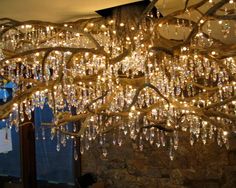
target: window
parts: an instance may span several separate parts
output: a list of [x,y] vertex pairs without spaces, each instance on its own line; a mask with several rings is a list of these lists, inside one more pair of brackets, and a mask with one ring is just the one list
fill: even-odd
[[[13,126],[9,125],[9,122],[7,118],[6,120],[4,120],[0,121],[0,176],[7,176],[20,177],[20,155],[19,138],[18,129],[17,129]],[[15,85],[11,82],[7,82],[2,78],[0,78],[0,105],[1,105],[10,100],[12,96],[12,90],[14,86]]]
[[45,123],[52,122],[52,117],[53,117],[51,109],[46,105],[45,105],[44,109],[36,108],[35,111],[36,138],[36,151],[37,171],[37,175],[39,180],[46,180],[51,182],[62,183],[74,183],[73,170],[73,151],[72,153],[73,145],[71,139],[66,139],[66,145],[62,146],[64,145],[60,142],[63,142],[63,138],[55,134],[54,138],[51,134],[51,131],[49,127],[41,128],[44,126],[40,126],[40,122]]

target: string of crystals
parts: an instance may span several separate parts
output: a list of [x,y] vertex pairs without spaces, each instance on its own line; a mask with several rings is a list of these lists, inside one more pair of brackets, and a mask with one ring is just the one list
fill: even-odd
[[[208,38],[207,39],[200,27],[198,32],[191,42],[189,46],[182,46],[176,56],[161,52],[157,54],[150,50],[153,46],[155,40],[160,38],[159,34],[154,35],[154,29],[161,26],[155,24],[161,15],[158,11],[158,19],[151,15],[141,26],[137,33],[131,26],[130,31],[134,36],[127,35],[120,41],[114,26],[116,21],[112,19],[98,27],[93,23],[89,23],[82,33],[73,31],[73,25],[65,24],[63,30],[55,26],[33,25],[22,25],[3,34],[1,40],[1,75],[8,78],[17,85],[13,92],[13,97],[24,98],[14,105],[7,121],[11,127],[16,124],[16,129],[25,118],[31,119],[31,113],[37,108],[43,109],[46,104],[51,108],[54,116],[52,124],[51,139],[56,139],[56,150],[60,152],[61,146],[65,146],[69,138],[75,139],[75,134],[79,133],[81,145],[80,149],[81,155],[90,148],[92,143],[97,139],[101,145],[103,156],[107,156],[107,132],[112,131],[112,145],[123,146],[125,136],[135,140],[140,151],[144,150],[147,142],[156,147],[167,146],[169,150],[170,160],[174,159],[174,151],[178,149],[180,131],[188,132],[191,146],[200,139],[204,145],[211,140],[216,140],[218,145],[228,147],[228,132],[234,128],[233,121],[229,118],[236,115],[236,104],[235,100],[213,108],[220,114],[229,114],[224,117],[213,114],[208,117],[199,111],[202,110],[206,111],[210,105],[235,96],[236,82],[232,79],[232,75],[236,74],[236,63],[233,57],[224,58],[221,64],[213,58],[207,56],[198,49],[213,46],[211,21],[206,22]],[[221,32],[225,39],[229,35],[231,28],[228,20],[218,21],[222,28]],[[182,28],[186,26],[185,21],[178,18],[175,28],[175,35],[183,35]],[[67,125],[66,118],[70,121],[81,121],[82,125],[80,131],[75,125],[71,132]],[[130,47],[135,49],[124,58],[116,62],[111,62]],[[96,49],[90,38],[86,37],[86,33],[92,34],[103,50]],[[23,55],[15,58],[8,58],[6,50],[16,52]],[[42,127],[42,139],[45,140],[45,129]],[[78,159],[78,153],[74,148],[74,159]],[[8,100],[4,89],[3,102]],[[72,108],[76,108],[76,115],[71,115]],[[68,119],[74,116],[83,117],[73,120]],[[21,96],[23,92],[28,92],[28,97]],[[32,53],[24,55],[26,50],[31,50]],[[211,56],[216,56],[218,52],[212,51]],[[121,28],[125,27],[125,23],[120,23]],[[228,15],[228,11],[225,7],[225,15]],[[78,143],[74,140],[75,148]],[[236,4],[231,0],[229,4]],[[152,35],[149,39],[145,36]],[[170,25],[166,24],[167,30]],[[1,32],[6,28],[2,27]]]

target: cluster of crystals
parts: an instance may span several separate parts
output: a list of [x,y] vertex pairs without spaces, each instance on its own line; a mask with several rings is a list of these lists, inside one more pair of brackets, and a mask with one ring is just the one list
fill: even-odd
[[[217,38],[220,33],[225,40],[230,39],[230,36],[236,36],[236,23],[233,22],[229,19],[225,19],[224,16],[228,16],[235,15],[236,13],[236,1],[234,0],[228,0],[230,1],[221,8],[221,12],[217,11],[216,15],[221,15],[224,17],[221,19],[206,19],[204,18],[200,20],[197,20],[202,16],[198,16],[196,12],[186,9],[185,13],[183,14],[183,18],[188,18],[188,20],[180,18],[178,18],[174,27],[170,27],[172,26],[167,22],[162,23],[162,21],[159,25],[158,24],[159,28],[163,29],[163,33],[170,35],[172,32],[176,35],[171,35],[173,37],[177,39],[177,40],[182,39],[186,39],[186,38],[191,31],[191,29],[194,23],[193,20],[195,20],[195,22],[199,21],[199,30],[196,38],[194,39],[197,44],[197,46],[205,47],[209,47],[213,45],[213,38]],[[214,5],[219,2],[216,0],[209,0],[208,2],[206,1],[204,6],[212,7]],[[163,7],[161,8],[165,8],[168,3],[166,1],[168,0],[163,0]],[[217,33],[216,30],[220,30]],[[207,36],[207,38],[204,37]]]
[[[101,32],[93,31],[94,23],[90,24],[84,31],[91,32],[110,57],[105,56],[104,53],[96,54],[89,52],[79,52],[75,54],[69,50],[51,50],[47,57],[41,48],[65,47],[76,48],[93,48],[92,41],[85,35],[72,31],[73,27],[65,24],[63,29],[51,26],[44,26],[23,25],[4,34],[1,43],[2,49],[20,53],[32,49],[32,54],[19,57],[2,62],[1,74],[7,77],[18,86],[13,91],[13,97],[18,97],[25,92],[30,96],[14,106],[12,112],[7,120],[9,128],[13,125],[18,128],[20,122],[24,122],[25,118],[31,119],[31,113],[36,108],[44,108],[47,103],[54,113],[53,124],[59,125],[63,112],[71,112],[72,107],[76,107],[76,115],[88,114],[87,118],[82,122],[83,131],[81,137],[81,153],[89,149],[92,142],[98,137],[105,158],[107,154],[107,132],[112,131],[112,144],[121,146],[127,136],[136,141],[139,151],[143,150],[146,142],[157,147],[168,146],[170,158],[173,159],[174,151],[178,148],[179,136],[179,131],[188,131],[190,136],[190,142],[192,146],[196,140],[201,140],[205,145],[208,140],[216,140],[221,147],[224,143],[228,148],[228,128],[234,123],[228,119],[215,116],[205,119],[198,115],[195,109],[201,109],[217,102],[222,101],[235,95],[236,83],[231,80],[228,69],[233,76],[236,72],[236,64],[234,58],[228,58],[221,62],[223,66],[214,61],[187,47],[182,47],[178,57],[174,57],[164,54],[160,54],[161,60],[156,54],[148,51],[157,36],[153,35],[153,22],[149,23],[150,28],[145,25],[137,33],[131,28],[134,34],[132,41],[135,49],[131,54],[118,62],[111,64],[110,60],[122,54],[124,45],[116,37],[116,33],[113,29],[114,20],[100,26]],[[57,151],[60,150],[61,145],[65,146],[68,138],[75,137],[59,133],[69,131],[68,126],[59,126],[59,130],[52,129],[51,138],[57,137]],[[236,103],[233,101],[214,109],[220,112],[232,115],[236,115]],[[199,33],[192,42],[191,46],[198,46],[204,36]],[[157,89],[146,87],[139,91],[140,82],[148,83]],[[126,48],[131,46],[131,39],[129,35],[125,39]],[[224,22],[224,36],[229,32]],[[74,158],[78,159],[78,153],[75,149]],[[207,24],[209,36],[211,34],[210,25]],[[42,136],[45,140],[45,131],[42,127]],[[75,126],[71,132],[79,132]],[[4,101],[8,100],[4,91]],[[224,127],[218,127],[218,123],[225,125]],[[5,55],[1,54],[0,58],[3,59]],[[125,27],[122,22],[119,27]],[[151,33],[152,37],[146,38]],[[180,27],[179,20],[177,26]],[[137,91],[139,95],[136,97]]]
[[[231,31],[231,29],[235,29],[236,28],[232,28],[236,26],[232,26],[232,25],[229,20],[219,20],[218,23],[221,27],[221,31],[223,35],[224,38],[227,38],[229,35]],[[224,15],[226,16],[232,13],[231,12],[231,11],[236,12],[236,1],[234,0],[229,0],[229,3],[225,6],[224,7]],[[211,25],[210,21],[209,20],[207,26],[207,31],[209,35],[210,36],[212,32]],[[209,0],[209,2],[211,5],[215,2],[213,0]],[[236,34],[234,31],[235,35],[236,35]]]

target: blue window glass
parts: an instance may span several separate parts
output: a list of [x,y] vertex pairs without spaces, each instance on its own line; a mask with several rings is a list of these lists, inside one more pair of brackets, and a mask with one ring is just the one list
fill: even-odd
[[[19,135],[16,131],[14,127],[10,127],[9,124],[8,119],[0,121],[0,175],[3,176],[7,176],[20,177],[20,152],[19,139]],[[1,77],[0,80],[1,81],[0,88],[0,105],[2,105],[8,101],[11,100],[12,94],[12,88],[16,86],[11,82],[5,82]]]
[[[35,111],[36,138],[36,150],[37,172],[37,176],[39,180],[44,180],[52,182],[61,183],[66,183],[73,184],[74,181],[73,176],[73,158],[72,153],[73,145],[71,139],[66,139],[66,144],[65,146],[61,143],[63,138],[59,135],[56,134],[52,137],[50,128],[47,126],[40,126],[41,123],[48,123],[52,122],[52,117],[53,117],[51,109],[46,105],[45,105],[44,109],[36,108]],[[60,142],[60,147],[58,147],[58,142]]]
[[[53,115],[51,110],[46,104],[43,110],[39,108],[35,108],[35,123],[36,150],[36,154],[37,176],[38,180],[42,180],[57,183],[65,183],[72,184],[74,183],[73,170],[73,145],[72,140],[67,138],[60,135],[55,134],[54,138],[52,138],[50,126],[41,126],[42,123],[51,123]],[[5,121],[0,121],[0,139],[2,139],[0,142],[0,176],[7,176],[20,177],[21,168],[20,167],[20,156],[19,135],[16,131],[14,127],[10,128],[8,124],[8,120],[3,120]],[[3,82],[3,78],[0,78],[0,106],[11,100],[12,96],[12,91],[14,87],[16,87],[14,83],[10,82]],[[62,139],[64,141],[62,144]]]

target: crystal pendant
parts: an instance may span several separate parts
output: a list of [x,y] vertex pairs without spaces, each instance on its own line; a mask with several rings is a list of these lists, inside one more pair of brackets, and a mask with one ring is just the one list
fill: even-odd
[[44,127],[42,127],[41,131],[42,129],[42,139],[45,140],[46,140],[45,131]]
[[78,154],[76,148],[74,148],[74,160],[76,160],[77,162],[78,158]]
[[106,148],[102,148],[102,153],[103,157],[105,157],[106,158],[108,154],[108,152]]
[[7,93],[6,89],[3,89],[3,102],[6,102],[7,100]]

